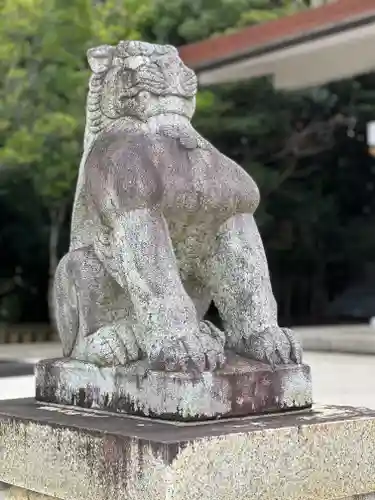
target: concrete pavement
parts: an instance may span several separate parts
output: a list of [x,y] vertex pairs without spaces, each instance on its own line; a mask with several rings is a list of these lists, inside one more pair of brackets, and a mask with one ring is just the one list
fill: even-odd
[[[313,352],[306,351],[304,361],[312,367],[314,402],[321,404],[367,407],[375,410],[375,356],[324,352]],[[13,345],[0,346],[0,358],[11,360],[22,357],[28,361],[34,363],[39,359],[57,357],[61,355],[60,344],[47,344]],[[30,397],[34,397],[34,376],[23,376],[0,378],[0,399],[12,399]],[[5,500],[5,492],[0,485],[0,500]]]
[[0,378],[12,376],[17,376],[28,375],[33,374],[34,368],[34,364],[15,360],[0,360]]
[[357,354],[375,354],[375,326],[365,325],[341,325],[323,326],[301,327],[295,329],[300,336],[305,350],[308,351],[331,352],[335,352]]
[[305,352],[304,361],[310,365],[312,369],[313,389],[314,401],[322,404],[345,405],[350,406],[367,407],[375,410],[375,356],[334,353],[312,352]]
[[16,344],[0,344],[0,378],[18,376],[32,375],[34,371],[34,363],[41,359],[57,357],[61,356],[61,348],[59,343],[50,342],[48,343]]
[[62,349],[59,342],[45,342],[47,343],[11,344],[0,344],[0,360],[16,360],[34,363],[41,359],[58,357],[62,356]]

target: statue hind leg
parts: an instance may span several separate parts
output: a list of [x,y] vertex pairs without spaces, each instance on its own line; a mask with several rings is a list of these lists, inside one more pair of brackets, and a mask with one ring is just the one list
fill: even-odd
[[272,290],[266,257],[260,235],[252,214],[238,214],[230,219],[221,227],[216,239],[217,243],[211,257],[202,264],[202,271],[212,292],[214,300],[224,324],[228,347],[245,356],[272,364],[280,364],[292,362],[301,362],[301,347],[294,333],[287,329],[278,327],[277,306]]
[[54,289],[55,307],[55,322],[62,343],[64,356],[95,363],[102,366],[111,365],[123,365],[140,358],[140,352],[135,337],[130,317],[131,313],[131,305],[126,294],[107,272],[91,247],[87,247],[69,252],[60,262],[56,272]]
[[74,275],[72,252],[62,258],[57,267],[55,275],[54,286],[54,322],[62,344],[63,354],[66,357],[70,357],[77,341],[79,328],[79,317],[78,292]]

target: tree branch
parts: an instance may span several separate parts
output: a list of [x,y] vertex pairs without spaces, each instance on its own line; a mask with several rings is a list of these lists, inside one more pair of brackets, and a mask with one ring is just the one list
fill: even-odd
[[327,121],[317,121],[311,123],[301,130],[297,131],[290,136],[282,150],[273,157],[275,159],[280,159],[288,157],[293,157],[298,159],[313,156],[323,152],[332,147],[334,143],[334,139],[333,135],[336,129],[345,126],[353,128],[355,124],[355,118],[351,117],[346,117],[341,114],[337,114]]

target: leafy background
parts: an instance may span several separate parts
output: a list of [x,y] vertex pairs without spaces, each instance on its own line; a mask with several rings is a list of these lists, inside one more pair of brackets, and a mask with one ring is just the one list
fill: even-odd
[[[103,43],[115,43],[121,39],[138,39],[178,45],[203,39],[289,14],[306,7],[307,2],[287,0],[53,0],[0,0],[0,322],[39,322],[48,320],[48,286],[59,258],[67,250],[71,209],[82,144],[84,121],[84,106],[88,75],[85,53],[89,47]],[[318,323],[326,320],[327,307],[333,299],[351,285],[373,280],[375,162],[367,153],[365,134],[366,123],[373,119],[375,98],[375,73],[301,92],[287,93],[275,91],[270,81],[264,78],[236,84],[201,89],[194,125],[223,152],[237,161],[256,179],[262,193],[262,202],[257,218],[268,254],[274,288],[280,307],[281,321],[285,323]]]

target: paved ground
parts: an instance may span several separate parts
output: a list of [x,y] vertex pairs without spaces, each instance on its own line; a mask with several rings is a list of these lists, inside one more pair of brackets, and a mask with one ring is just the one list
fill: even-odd
[[375,355],[354,355],[334,353],[325,353],[305,352],[305,361],[312,367],[314,399],[318,403],[356,406],[364,406],[370,408],[375,409]]
[[[313,373],[314,398],[317,403],[368,407],[375,410],[375,355],[358,355],[306,352],[305,361],[311,365]],[[34,376],[18,376],[13,377],[0,378],[0,399],[10,399],[28,397],[34,397]],[[35,344],[27,347],[25,358],[32,362],[44,357],[55,357],[60,355],[59,346],[49,344],[45,345]],[[20,346],[10,346],[6,351],[0,347],[0,358],[15,359],[20,356]],[[5,491],[2,491],[0,482],[0,500],[5,500]]]
[[58,343],[50,342],[44,343],[16,344],[0,344],[0,360],[20,360],[33,362],[40,359],[58,357],[62,355],[61,347]]
[[33,374],[34,370],[34,366],[32,363],[28,363],[9,360],[0,360],[0,378],[14,376],[28,375]]
[[[361,406],[369,407],[375,409],[375,355],[353,355],[345,354],[306,352],[305,361],[312,366],[313,378],[314,398],[316,402],[324,404],[331,404]],[[34,396],[34,383],[33,376],[12,377],[0,378],[0,399],[30,397]],[[60,346],[52,344],[34,344],[23,348],[27,350],[22,358],[33,362],[41,358],[56,357],[60,355]],[[15,359],[20,355],[20,346],[14,345],[5,350],[0,347],[0,358]]]
[[0,344],[0,380],[5,377],[33,375],[34,369],[34,365],[37,360],[44,358],[51,358],[61,356],[61,349],[57,343],[34,343],[32,344]]

